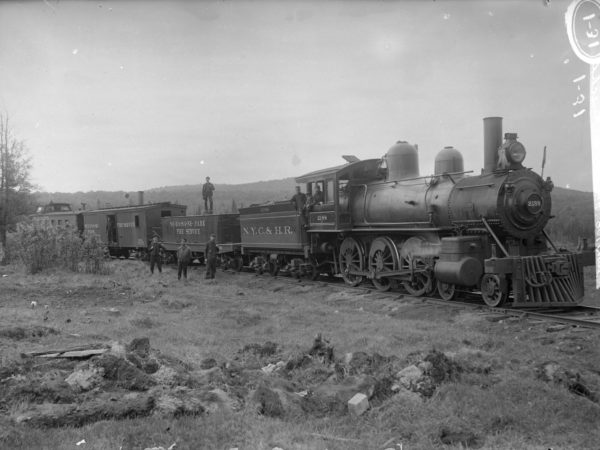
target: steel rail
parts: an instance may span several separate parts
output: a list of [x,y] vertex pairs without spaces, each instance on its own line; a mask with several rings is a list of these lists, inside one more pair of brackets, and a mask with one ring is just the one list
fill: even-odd
[[[433,297],[415,297],[403,292],[393,291],[380,291],[373,286],[351,286],[337,282],[333,282],[324,280],[316,280],[315,282],[327,285],[327,286],[349,290],[362,291],[368,294],[377,294],[382,299],[397,300],[400,295],[402,299],[414,299],[415,304],[419,303],[458,308],[465,308],[494,313],[512,317],[541,319],[545,321],[577,326],[600,329],[600,307],[587,306],[579,305],[571,309],[557,308],[548,308],[548,312],[541,312],[529,309],[522,309],[498,307],[490,307],[478,301],[448,301]],[[583,311],[587,311],[595,314],[597,321],[565,316],[559,314],[564,314],[581,313]],[[309,278],[296,278],[285,276],[277,276],[272,278],[282,281],[291,283],[306,282],[312,282]],[[556,314],[551,312],[556,310]]]

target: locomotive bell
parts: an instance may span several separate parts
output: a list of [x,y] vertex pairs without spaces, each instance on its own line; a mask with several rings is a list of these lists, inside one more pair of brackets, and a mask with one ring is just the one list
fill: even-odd
[[416,146],[414,146],[405,141],[398,141],[395,145],[390,148],[384,157],[388,170],[388,180],[399,180],[419,176],[418,157]]
[[435,164],[434,175],[440,175],[444,173],[458,173],[464,171],[464,166],[462,154],[458,150],[451,146],[445,146],[437,155],[435,159]]

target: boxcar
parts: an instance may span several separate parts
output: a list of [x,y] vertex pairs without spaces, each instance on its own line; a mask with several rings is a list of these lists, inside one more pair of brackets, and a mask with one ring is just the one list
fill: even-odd
[[149,242],[154,235],[162,236],[161,220],[163,217],[180,216],[185,214],[187,207],[167,202],[159,203],[111,208],[87,211],[82,211],[84,230],[96,233],[107,246],[111,255],[128,257],[132,251],[145,251]]
[[215,234],[220,254],[223,259],[228,259],[240,254],[240,229],[239,214],[220,214],[215,215],[175,216],[162,218],[162,236],[164,245],[172,259],[176,259],[176,252],[180,244],[181,239],[185,238],[193,253],[194,258],[204,259],[205,246],[211,234]]

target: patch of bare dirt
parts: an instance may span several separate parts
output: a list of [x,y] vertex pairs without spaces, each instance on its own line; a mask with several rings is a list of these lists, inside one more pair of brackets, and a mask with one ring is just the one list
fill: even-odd
[[[154,350],[148,338],[136,338],[126,345],[114,343],[102,354],[87,359],[55,358],[40,363],[36,357],[29,357],[9,365],[0,372],[0,419],[37,427],[81,426],[97,420],[126,418],[153,415],[176,417],[237,410],[246,405],[252,407],[260,414],[285,420],[310,417],[340,416],[354,412],[350,400],[362,393],[370,408],[380,405],[387,399],[398,394],[414,396],[425,401],[433,395],[441,385],[471,372],[486,378],[491,372],[490,366],[483,370],[463,355],[450,355],[436,350],[410,354],[405,360],[376,353],[359,352],[337,355],[333,346],[319,333],[305,350],[290,352],[275,342],[253,343],[243,346],[232,359],[205,358],[197,368]],[[576,394],[597,401],[580,376],[551,363],[538,367],[538,376],[546,381],[563,385]],[[478,437],[458,430],[445,430],[438,438],[446,445],[464,445],[476,447],[479,442]]]

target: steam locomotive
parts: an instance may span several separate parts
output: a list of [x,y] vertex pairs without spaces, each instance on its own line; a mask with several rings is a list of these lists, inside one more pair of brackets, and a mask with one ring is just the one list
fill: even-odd
[[434,175],[419,176],[417,147],[400,140],[380,159],[359,160],[347,156],[348,164],[307,174],[296,179],[296,183],[305,184],[309,196],[319,184],[326,201],[311,207],[304,217],[294,215],[289,205],[280,204],[266,205],[240,210],[242,250],[254,257],[255,263],[276,272],[279,267],[292,267],[301,272],[340,274],[348,285],[356,285],[369,278],[377,289],[384,291],[400,285],[413,296],[437,293],[449,301],[460,291],[479,291],[488,306],[499,306],[507,302],[516,307],[571,306],[578,304],[583,298],[583,265],[592,264],[591,253],[576,253],[557,248],[543,229],[550,219],[552,182],[522,165],[527,153],[514,132],[502,135],[502,117],[484,118],[484,167],[480,175],[470,176],[464,170],[461,152],[448,146],[436,156]]

